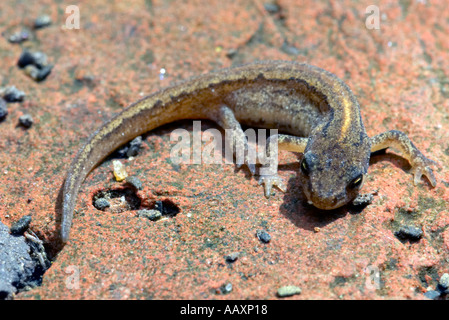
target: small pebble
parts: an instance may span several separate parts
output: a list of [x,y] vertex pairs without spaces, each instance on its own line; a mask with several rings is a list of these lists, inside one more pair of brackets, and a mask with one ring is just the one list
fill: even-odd
[[6,101],[2,98],[0,98],[0,121],[4,120],[6,117],[8,113],[7,108]]
[[278,297],[287,297],[295,295],[300,294],[302,290],[298,287],[293,285],[286,285],[288,286],[284,286],[278,289],[277,293]]
[[406,239],[414,241],[416,241],[422,238],[423,233],[421,229],[414,226],[401,226],[399,230],[395,232],[395,236],[402,239],[406,240]]
[[120,158],[128,158],[137,155],[140,149],[142,142],[142,138],[143,137],[139,136],[127,144],[116,151],[116,156]]
[[35,80],[38,78],[39,69],[35,66],[30,64],[26,66],[24,72],[30,77]]
[[257,230],[256,235],[260,241],[266,243],[270,242],[271,238],[271,236],[265,231],[261,230]]
[[129,148],[129,147],[130,146],[126,145],[122,147],[115,152],[115,156],[119,158],[127,158],[127,152]]
[[31,52],[27,50],[24,50],[19,58],[18,63],[17,63],[20,68],[24,68],[28,66],[29,65],[33,65],[39,69],[41,69],[45,66],[47,66],[47,55],[41,52]]
[[25,97],[25,93],[24,92],[19,90],[14,86],[10,86],[1,90],[1,94],[6,102],[21,102],[23,101]]
[[134,188],[138,190],[142,190],[143,186],[141,181],[140,180],[140,179],[135,176],[131,176],[126,178],[126,182],[132,186]]
[[40,69],[34,65],[29,65],[25,67],[25,73],[29,76],[34,80],[38,82],[42,81],[43,80],[50,74],[53,67],[52,65],[45,66]]
[[139,210],[136,212],[138,217],[143,217],[147,218],[152,221],[155,221],[161,218],[162,214],[160,211],[152,209],[148,210],[149,209],[141,209],[143,210]]
[[238,51],[237,49],[233,48],[229,49],[226,53],[226,56],[230,59],[234,58],[237,55]]
[[39,71],[37,76],[35,80],[37,81],[41,81],[46,79],[47,77],[51,72],[53,68],[53,65],[47,65],[43,67],[39,70]]
[[227,294],[231,292],[232,290],[232,284],[230,283],[226,283],[228,284],[223,284],[219,289],[219,293],[223,294]]
[[30,215],[26,215],[21,218],[11,226],[10,231],[11,234],[16,236],[21,235],[27,230],[31,222],[31,217]]
[[280,8],[278,4],[274,3],[264,3],[264,7],[266,11],[272,14],[277,13],[280,11]]
[[40,29],[48,26],[51,25],[52,22],[50,16],[46,15],[41,15],[35,20],[34,24],[34,28],[36,29]]
[[439,296],[440,298],[440,293],[438,291],[432,290],[430,290],[425,293],[424,294],[425,297],[429,299],[434,300],[438,298]]
[[19,117],[19,124],[24,127],[26,128],[30,128],[31,127],[33,123],[33,119],[32,119],[31,115],[27,114],[25,114]]
[[126,151],[127,157],[132,157],[137,155],[140,149],[142,142],[142,137],[140,136],[138,136],[129,143],[129,146],[127,152]]
[[289,44],[289,43],[285,41],[282,45],[281,48],[281,50],[290,55],[298,55],[300,54],[300,50],[294,46]]
[[445,289],[445,290],[449,288],[449,275],[448,273],[444,273],[441,277],[439,281],[439,286],[444,289]]
[[23,51],[18,60],[17,64],[19,68],[23,68],[34,63],[34,58],[32,54],[28,51],[24,50],[26,51]]
[[113,160],[112,162],[113,166],[113,173],[116,180],[116,181],[120,182],[124,180],[128,175],[126,171],[125,167],[121,162],[117,160]]
[[233,263],[234,262],[238,259],[239,255],[239,252],[234,252],[230,254],[225,256],[225,261],[229,263]]
[[354,200],[352,201],[352,205],[357,206],[366,206],[372,203],[374,199],[374,198],[373,194],[369,193],[367,194],[358,194]]
[[18,31],[13,34],[9,36],[8,41],[11,43],[18,44],[23,42],[29,39],[30,35],[28,31],[24,30],[20,31]]
[[105,210],[108,207],[110,207],[110,202],[105,198],[99,198],[95,200],[94,205],[97,209],[101,210]]

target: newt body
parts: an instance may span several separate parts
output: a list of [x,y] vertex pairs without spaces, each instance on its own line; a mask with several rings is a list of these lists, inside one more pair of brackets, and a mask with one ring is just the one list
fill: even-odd
[[[391,147],[397,147],[411,163],[416,184],[424,174],[435,187],[436,181],[430,166],[433,162],[425,157],[402,132],[393,130],[368,138],[363,124],[357,99],[347,85],[332,73],[311,65],[282,61],[271,61],[252,64],[205,74],[157,92],[132,104],[97,130],[80,150],[70,166],[63,188],[61,237],[64,242],[68,240],[76,198],[82,182],[92,169],[117,148],[141,134],[165,124],[182,119],[211,119],[225,129],[233,129],[233,138],[237,148],[247,148],[247,142],[240,124],[277,129],[286,133],[277,135],[278,148],[303,153],[298,175],[308,202],[321,209],[334,209],[352,201],[358,194],[368,169],[371,152]],[[269,196],[273,185],[285,190],[280,178],[275,174],[262,176],[259,182],[265,184],[265,196]],[[254,175],[256,167],[245,158],[245,162]]]

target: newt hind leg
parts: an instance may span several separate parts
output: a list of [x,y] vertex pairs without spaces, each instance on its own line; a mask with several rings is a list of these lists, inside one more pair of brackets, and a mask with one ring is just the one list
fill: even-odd
[[[240,124],[236,118],[232,109],[225,105],[221,105],[218,109],[218,112],[213,116],[213,120],[219,124],[222,128],[226,130],[226,138],[230,140],[233,152],[236,157],[236,164],[239,169],[244,163],[248,168],[253,176],[254,174],[255,176],[256,170],[255,152],[252,153],[253,149],[249,145],[244,132]],[[243,162],[241,160],[243,156]]]
[[427,177],[433,187],[436,187],[436,179],[431,168],[432,165],[438,165],[436,162],[424,156],[421,152],[403,132],[396,130],[392,130],[377,135],[371,138],[371,152],[374,152],[391,147],[398,149],[409,162],[412,168],[411,170],[414,175],[414,184],[418,185],[423,175]]
[[264,184],[264,193],[267,198],[270,196],[273,185],[285,193],[286,187],[284,181],[277,175],[278,161],[278,156],[277,152],[278,148],[292,151],[303,152],[307,143],[307,138],[303,138],[282,134],[271,136],[267,139],[268,154],[256,153],[255,147],[249,145],[245,134],[231,109],[225,105],[221,105],[213,119],[224,129],[230,129],[231,137],[226,136],[231,140],[235,153],[244,151],[243,163],[236,162],[239,168],[244,164],[248,167],[252,175],[256,175],[256,164],[262,165],[259,173],[260,177],[258,181],[260,184]]

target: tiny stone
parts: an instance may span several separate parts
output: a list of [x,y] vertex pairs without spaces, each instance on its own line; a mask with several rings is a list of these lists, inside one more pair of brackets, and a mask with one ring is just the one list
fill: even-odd
[[30,215],[26,215],[21,218],[11,226],[10,231],[11,234],[14,235],[21,235],[28,229],[29,225],[31,222],[31,217]]
[[6,117],[8,113],[6,105],[6,101],[4,99],[0,98],[0,121],[4,120]]
[[256,235],[260,241],[266,243],[270,242],[271,238],[271,236],[265,231],[261,230],[257,230]]
[[28,32],[24,30],[20,31],[18,31],[13,34],[9,36],[8,41],[15,44],[21,43],[29,39],[29,35],[30,36]]
[[99,198],[95,200],[94,205],[97,209],[102,210],[107,209],[105,208],[110,207],[110,202],[105,198]]
[[280,8],[278,4],[274,3],[271,3],[267,2],[269,3],[264,3],[264,7],[266,11],[272,14],[277,13],[280,11]]
[[449,287],[449,275],[448,273],[444,273],[441,277],[439,281],[439,286],[445,289],[448,289]]
[[14,86],[10,86],[2,90],[3,99],[7,102],[21,102],[23,101],[25,97],[25,93],[24,92],[19,90]]
[[40,69],[41,69],[45,66],[47,66],[47,55],[41,52],[37,51],[38,52],[32,52],[33,60],[34,60],[33,64]]
[[225,256],[225,258],[226,262],[230,263],[234,262],[238,259],[239,255],[239,252],[234,252],[230,254]]
[[278,289],[277,294],[280,297],[287,297],[295,295],[300,294],[302,290],[298,287],[293,285],[286,285],[288,286],[284,286]]
[[37,29],[43,28],[47,26],[51,25],[52,22],[50,16],[46,15],[41,15],[35,20],[34,24],[34,28]]
[[18,66],[21,68],[25,68],[29,65],[33,65],[39,69],[41,69],[45,66],[47,66],[47,55],[41,52],[32,52],[25,50],[24,50],[19,58],[18,62]]
[[0,255],[0,299],[14,299],[14,295],[19,291],[23,291],[27,287],[35,286],[40,284],[38,279],[42,273],[37,270],[39,263],[36,259],[32,257],[33,254],[30,242],[25,237],[12,235],[10,233],[10,228],[0,222],[0,242],[1,246]]
[[281,50],[290,55],[298,55],[300,54],[300,50],[294,46],[289,44],[289,43],[285,41],[282,45],[281,48]]
[[138,190],[142,190],[143,186],[142,185],[142,181],[141,183],[140,179],[135,176],[131,176],[126,178],[126,182],[136,189]]
[[17,65],[21,68],[23,68],[27,66],[28,65],[33,64],[34,60],[34,58],[32,54],[28,51],[24,50],[26,51],[23,51],[17,63]]
[[395,232],[395,236],[402,239],[408,239],[414,241],[420,240],[423,234],[423,233],[421,229],[413,226],[401,226],[399,230]]
[[123,146],[123,147],[116,151],[116,156],[120,158],[125,158],[127,157],[127,153],[129,149],[129,147],[127,146]]
[[126,153],[128,157],[132,157],[137,155],[141,146],[142,142],[142,137],[140,136],[138,136],[129,143],[129,147]]
[[231,292],[232,290],[232,284],[230,283],[226,283],[228,284],[223,284],[219,289],[222,294],[227,294]]
[[238,51],[237,49],[233,48],[229,49],[226,53],[226,56],[230,59],[234,58],[237,55]]
[[374,199],[374,198],[373,194],[369,193],[367,194],[358,194],[354,200],[352,201],[352,205],[357,206],[366,206],[372,203]]
[[46,77],[50,74],[53,67],[52,65],[48,65],[43,67],[39,70],[36,76],[37,77],[31,77],[35,80],[39,82],[40,81],[45,80]]
[[130,142],[116,151],[116,156],[120,158],[127,158],[132,157],[137,155],[141,146],[142,142],[142,137],[140,136],[134,139]]
[[437,299],[440,295],[441,294],[437,291],[434,290],[430,290],[425,293],[424,294],[425,297],[429,299],[433,300]]
[[33,123],[33,120],[31,116],[32,115],[26,114],[19,117],[19,124],[26,128],[30,128],[31,127]]
[[155,204],[154,209],[160,211],[162,214],[164,211],[164,209],[163,202],[159,200],[160,201],[156,201]]
[[121,162],[117,160],[113,160],[112,165],[113,163],[113,173],[116,180],[117,181],[119,182],[124,180],[128,175],[126,171],[125,167]]
[[162,215],[162,214],[160,211],[152,209],[148,210],[148,209],[137,210],[137,214],[139,217],[143,217],[147,218],[152,221],[158,220]]
[[39,72],[39,69],[35,66],[31,64],[30,64],[25,67],[25,74],[26,74],[32,78],[32,79],[37,80]]

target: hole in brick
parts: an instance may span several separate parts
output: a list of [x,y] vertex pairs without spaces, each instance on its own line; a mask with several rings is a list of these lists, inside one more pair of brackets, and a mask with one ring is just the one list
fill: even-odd
[[162,214],[162,216],[171,217],[175,217],[180,211],[179,207],[173,202],[168,199],[167,199],[160,201],[156,201],[152,209],[159,210]]
[[99,191],[93,196],[93,200],[92,202],[95,208],[102,211],[113,213],[119,213],[127,211],[136,210],[140,208],[141,203],[141,199],[137,195],[133,189],[129,188],[123,188],[117,189],[103,190]]

